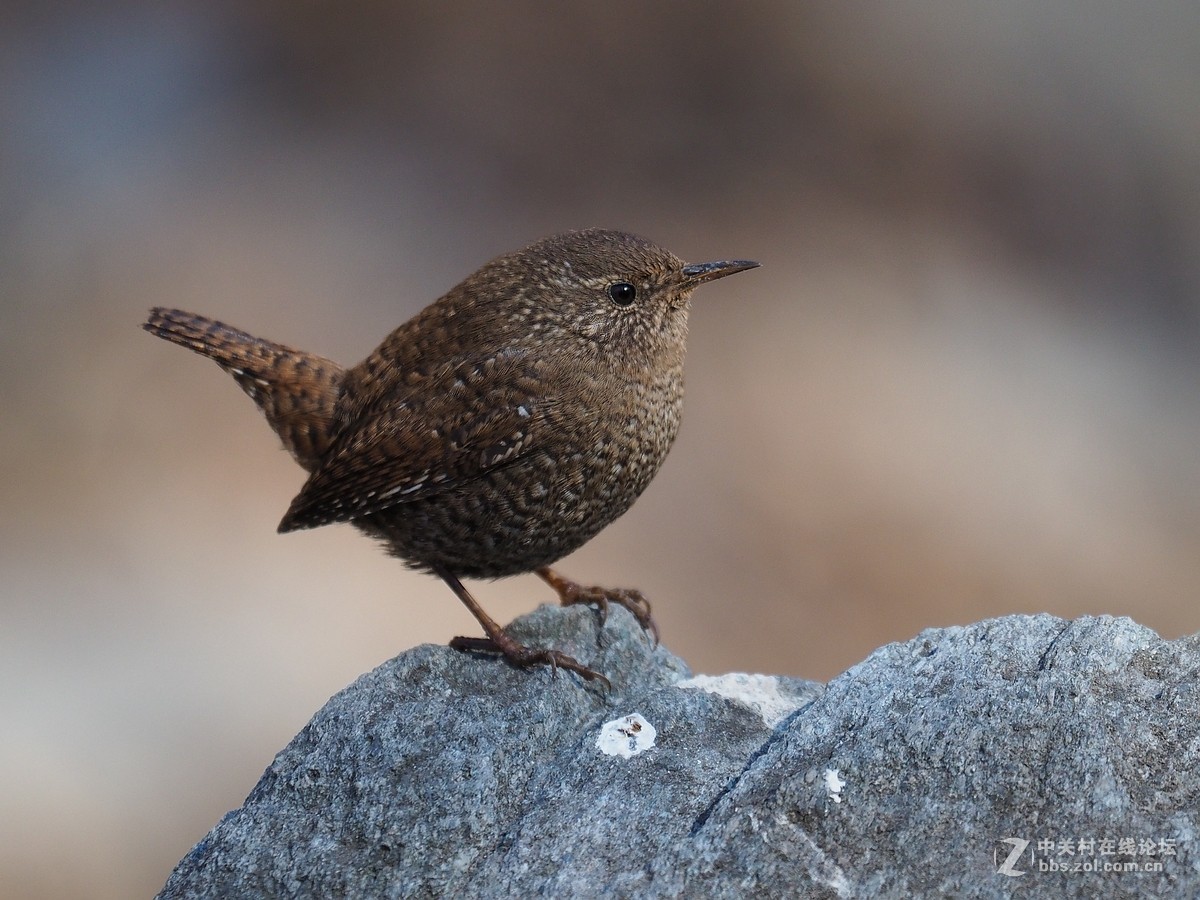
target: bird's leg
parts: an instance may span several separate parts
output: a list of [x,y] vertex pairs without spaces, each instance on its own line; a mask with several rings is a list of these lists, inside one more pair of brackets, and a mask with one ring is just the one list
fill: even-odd
[[659,631],[652,617],[650,604],[641,591],[634,589],[613,589],[594,586],[585,587],[547,567],[536,569],[537,574],[558,593],[562,606],[596,603],[600,611],[601,627],[606,622],[609,603],[615,603],[629,610],[644,630],[650,635],[653,645],[657,646],[659,642]]
[[610,691],[612,685],[605,676],[585,666],[570,656],[556,650],[530,648],[521,644],[508,635],[499,624],[486,613],[457,577],[440,567],[434,567],[434,571],[454,592],[483,627],[487,637],[483,638],[457,636],[450,641],[450,648],[463,651],[499,652],[514,666],[550,665],[553,674],[560,668],[575,672],[585,679],[602,681]]

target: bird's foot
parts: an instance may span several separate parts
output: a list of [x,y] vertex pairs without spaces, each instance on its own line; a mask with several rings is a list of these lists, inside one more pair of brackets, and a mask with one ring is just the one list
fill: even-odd
[[585,587],[547,567],[537,569],[537,574],[558,593],[562,605],[589,604],[595,603],[599,608],[601,627],[606,623],[609,604],[616,604],[629,610],[646,633],[650,636],[653,647],[659,644],[659,630],[652,617],[650,604],[642,592],[636,589],[606,588],[595,586]]
[[527,647],[504,635],[504,639],[500,640],[484,637],[455,637],[450,642],[450,647],[455,650],[471,652],[492,652],[501,654],[512,665],[523,668],[538,665],[549,665],[554,676],[559,668],[575,672],[587,681],[598,680],[602,682],[607,690],[611,691],[611,683],[606,676],[585,666],[570,656],[560,651]]

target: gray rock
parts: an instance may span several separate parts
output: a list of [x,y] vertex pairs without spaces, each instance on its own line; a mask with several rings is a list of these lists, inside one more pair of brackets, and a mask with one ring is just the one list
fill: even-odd
[[1200,793],[1197,638],[1168,642],[1128,619],[1018,616],[926,632],[910,642],[886,646],[827,685],[763,675],[689,679],[685,665],[661,648],[652,649],[626,611],[615,608],[603,630],[591,609],[543,607],[511,626],[522,642],[557,646],[612,677],[612,694],[569,673],[513,669],[497,659],[426,645],[399,655],[336,695],[276,758],[241,808],[230,813],[180,862],[159,897],[423,897],[440,896],[821,897],[1194,896],[1200,894],[1200,856],[1194,854]]

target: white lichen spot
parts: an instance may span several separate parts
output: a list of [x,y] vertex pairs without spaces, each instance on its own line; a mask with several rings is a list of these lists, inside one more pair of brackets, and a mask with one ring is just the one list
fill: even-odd
[[836,803],[842,803],[841,791],[845,787],[846,783],[840,776],[837,769],[827,768],[824,772],[824,779],[825,785],[831,799]]
[[597,738],[596,746],[604,755],[617,756],[628,759],[653,747],[655,743],[657,731],[640,713],[634,713],[629,715],[604,723]]
[[780,691],[778,679],[774,676],[740,673],[731,673],[720,676],[700,675],[678,682],[677,687],[702,690],[744,704],[759,714],[767,726],[773,728],[804,703]]

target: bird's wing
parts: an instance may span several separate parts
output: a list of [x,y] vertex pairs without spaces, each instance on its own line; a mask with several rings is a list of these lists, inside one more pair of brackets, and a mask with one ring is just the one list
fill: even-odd
[[369,404],[354,413],[354,417],[332,446],[325,460],[311,475],[280,524],[279,531],[290,531],[354,519],[411,501],[426,498],[513,461],[553,431],[554,399],[546,396],[542,364],[523,352],[502,352],[481,361],[452,361],[415,385],[405,384],[400,392],[378,392]]

